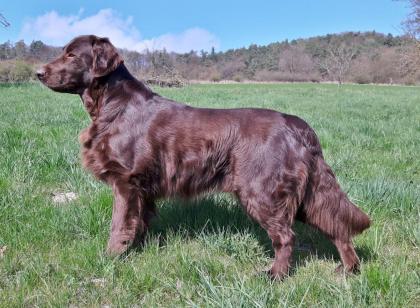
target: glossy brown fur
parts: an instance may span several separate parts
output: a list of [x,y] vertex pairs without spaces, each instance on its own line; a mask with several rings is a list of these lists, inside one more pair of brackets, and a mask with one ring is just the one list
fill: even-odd
[[345,270],[356,271],[360,265],[351,241],[352,236],[362,232],[370,223],[369,217],[351,203],[339,186],[330,168],[324,160],[317,136],[307,123],[297,117],[263,109],[215,109],[195,108],[161,97],[130,75],[117,52],[108,40],[92,36],[82,36],[75,39],[66,46],[62,56],[45,66],[37,75],[44,84],[57,91],[79,94],[92,119],[90,126],[81,133],[83,165],[97,177],[110,185],[114,194],[112,225],[108,248],[108,253],[119,254],[125,251],[135,239],[144,234],[155,211],[154,201],[159,198],[179,195],[185,197],[216,191],[229,192],[236,195],[247,213],[265,229],[271,239],[275,253],[275,260],[269,273],[275,278],[287,275],[294,237],[292,226],[296,218],[322,230],[338,248]]

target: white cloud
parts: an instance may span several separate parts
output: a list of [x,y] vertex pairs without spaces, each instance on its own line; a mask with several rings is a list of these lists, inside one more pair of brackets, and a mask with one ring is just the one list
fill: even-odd
[[135,50],[142,50],[146,49],[153,50],[157,49],[160,50],[164,48],[169,51],[182,52],[188,52],[192,50],[209,50],[213,47],[218,48],[220,44],[218,39],[216,36],[204,29],[198,28],[190,28],[183,32],[178,34],[165,34],[158,37],[146,40],[141,41],[135,45]]
[[108,37],[115,46],[132,50],[142,51],[147,48],[150,50],[162,49],[164,48],[169,51],[182,52],[188,52],[191,50],[209,50],[213,47],[218,48],[220,44],[219,40],[215,35],[204,29],[200,28],[191,28],[179,33],[169,33],[156,37],[148,39],[143,39],[138,30],[134,25],[132,17],[124,18],[112,9],[103,9],[94,15],[82,17],[83,11],[82,8],[77,15],[60,15],[56,11],[52,11],[25,22],[21,32],[20,37],[28,41],[37,40],[41,40],[48,44],[59,46],[63,46],[75,36],[86,34],[93,34],[103,37]]

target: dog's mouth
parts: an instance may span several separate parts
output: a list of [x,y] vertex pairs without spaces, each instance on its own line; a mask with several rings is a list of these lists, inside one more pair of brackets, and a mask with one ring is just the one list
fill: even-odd
[[62,88],[62,84],[54,82],[51,82],[51,78],[44,72],[45,73],[40,73],[40,71],[37,71],[36,74],[37,77],[40,82],[47,87],[55,91],[57,91],[57,89]]
[[57,91],[57,89],[62,89],[60,88],[66,87],[65,86],[60,78],[54,78],[54,75],[52,75],[50,69],[49,71],[46,67],[42,67],[36,71],[36,75],[39,80],[46,86],[51,89]]
[[59,80],[54,80],[54,78],[51,78],[50,74],[47,73],[47,72],[40,70],[39,69],[36,73],[36,75],[39,81],[46,86],[52,90],[57,91],[64,91],[65,88],[67,88],[67,85],[63,85],[65,84],[61,81]]
[[62,88],[62,84],[54,84],[50,82],[47,76],[43,75],[44,76],[38,76],[37,74],[37,77],[42,84],[51,89],[55,91],[56,91],[61,88]]
[[59,81],[53,82],[47,77],[43,76],[42,78],[38,77],[41,83],[50,89],[56,92],[65,93],[69,93],[73,94],[75,93],[79,93],[79,88],[77,84],[72,82],[68,82],[66,83]]

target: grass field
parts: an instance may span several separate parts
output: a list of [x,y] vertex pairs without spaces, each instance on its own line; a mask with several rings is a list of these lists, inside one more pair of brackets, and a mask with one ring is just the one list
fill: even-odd
[[[349,197],[373,218],[373,226],[354,241],[362,262],[361,275],[346,277],[333,273],[340,260],[335,250],[318,232],[299,224],[294,227],[297,235],[291,276],[282,282],[272,282],[260,273],[268,266],[273,255],[269,239],[261,229],[247,218],[233,198],[222,194],[186,204],[182,201],[162,201],[159,205],[159,217],[154,222],[145,246],[134,250],[122,258],[108,258],[104,254],[111,216],[112,195],[109,189],[82,169],[79,160],[78,132],[89,123],[78,96],[54,93],[37,84],[17,86],[0,86],[0,306],[130,306],[147,307],[170,306],[256,307],[333,306],[420,307],[420,88],[416,87],[297,84],[215,85],[194,85],[179,89],[155,89],[162,95],[197,106],[216,107],[264,107],[298,115],[311,124],[320,138],[326,158]],[[52,194],[58,192],[76,192],[78,199],[58,205],[52,201]]]

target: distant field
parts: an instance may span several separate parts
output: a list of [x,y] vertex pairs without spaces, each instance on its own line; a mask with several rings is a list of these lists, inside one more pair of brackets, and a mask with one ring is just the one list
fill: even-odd
[[[373,225],[367,232],[356,238],[356,249],[362,260],[361,275],[346,277],[333,273],[339,261],[336,251],[323,237],[310,228],[297,224],[295,230],[297,237],[291,277],[282,282],[272,282],[260,273],[268,266],[273,255],[269,239],[261,229],[247,218],[233,198],[222,194],[187,204],[183,201],[161,201],[159,208],[159,217],[154,221],[146,246],[132,251],[124,258],[109,259],[104,254],[110,223],[112,198],[110,190],[82,169],[79,160],[78,134],[89,122],[78,96],[54,93],[36,83],[18,86],[0,85],[0,306],[132,306],[145,307],[168,306],[197,306],[234,307],[353,306],[420,307],[420,87],[299,84],[261,84],[193,85],[179,89],[155,89],[162,95],[197,106],[225,108],[250,106],[268,108],[298,115],[310,123],[320,138],[326,158],[348,195],[373,218]],[[57,204],[52,201],[52,193],[75,192],[79,198],[68,203]]]

